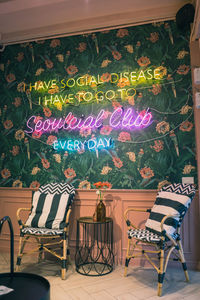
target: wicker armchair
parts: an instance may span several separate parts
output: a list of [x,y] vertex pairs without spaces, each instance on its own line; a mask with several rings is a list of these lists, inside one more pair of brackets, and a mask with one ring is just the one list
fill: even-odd
[[[54,256],[61,260],[61,278],[65,280],[66,272],[66,265],[69,258],[68,238],[69,236],[69,224],[72,204],[75,193],[75,190],[73,186],[69,184],[56,183],[43,186],[37,191],[33,192],[32,203],[32,208],[19,208],[17,211],[17,218],[20,229],[20,233],[19,250],[17,260],[16,268],[18,272],[21,262],[23,256],[37,252],[40,253],[38,257],[40,261],[44,252],[50,253]],[[28,241],[32,243],[36,242],[36,247],[28,251],[24,251],[25,246]],[[22,211],[29,211],[30,213],[26,222],[21,220]]]
[[[129,263],[131,259],[143,256],[151,264],[158,274],[158,285],[157,292],[158,296],[162,296],[162,290],[163,282],[169,260],[172,253],[173,253],[173,260],[181,262],[185,275],[186,281],[189,281],[189,278],[181,241],[181,236],[180,232],[183,219],[188,208],[195,194],[195,190],[193,186],[189,184],[172,184],[164,188],[158,193],[154,206],[150,209],[145,210],[141,209],[129,208],[125,211],[124,216],[128,229],[128,243],[125,264],[124,276],[126,276]],[[132,218],[133,212],[147,212],[151,214],[145,224],[145,229],[137,228],[130,219]]]

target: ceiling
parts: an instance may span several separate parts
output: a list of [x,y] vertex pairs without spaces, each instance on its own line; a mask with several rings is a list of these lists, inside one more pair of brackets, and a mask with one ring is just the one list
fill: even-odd
[[24,42],[25,41],[71,35],[121,26],[137,25],[157,21],[175,19],[177,11],[187,3],[193,3],[196,7],[195,19],[193,24],[192,33],[192,39],[200,39],[200,11],[199,0],[187,1],[189,0],[167,0],[163,1],[157,0],[0,0],[0,44],[4,45]]

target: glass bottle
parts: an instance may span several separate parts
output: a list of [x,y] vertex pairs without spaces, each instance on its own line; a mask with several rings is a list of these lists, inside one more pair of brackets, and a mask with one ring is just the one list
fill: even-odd
[[102,199],[101,198],[97,206],[97,222],[105,222],[106,220],[106,208],[104,204]]

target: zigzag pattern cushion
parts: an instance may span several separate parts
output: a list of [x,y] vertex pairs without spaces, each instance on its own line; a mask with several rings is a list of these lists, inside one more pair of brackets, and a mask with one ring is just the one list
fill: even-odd
[[52,183],[41,186],[38,190],[42,193],[48,194],[46,193],[55,194],[67,193],[70,194],[75,194],[75,190],[73,186],[71,184],[65,183]]
[[51,235],[56,236],[54,235],[59,235],[61,236],[63,234],[64,230],[55,229],[41,228],[26,227],[22,229],[21,232],[25,234],[40,235],[49,235],[47,236]]
[[[162,189],[158,194],[154,205],[151,211],[149,218],[146,222],[145,226],[147,230],[151,231],[159,235],[161,234],[161,225],[160,223],[166,215],[172,215],[172,217],[168,218],[165,222],[164,226],[165,232],[172,236],[180,222],[180,216],[182,220],[195,194],[195,189],[193,185],[189,184],[182,184],[178,183],[176,184],[172,184],[162,188]],[[178,215],[178,217],[174,216]]]
[[129,229],[128,232],[128,238],[132,238],[133,237],[140,240],[144,242],[155,243],[159,243],[161,239],[162,238],[158,235],[145,229]]
[[46,194],[39,192],[41,191],[37,191],[33,193],[32,205],[32,209],[30,214],[27,220],[25,225],[31,227],[41,228],[43,227],[51,229],[63,229],[65,224],[65,218],[69,204],[68,205],[69,199],[69,194],[65,193],[61,194]]

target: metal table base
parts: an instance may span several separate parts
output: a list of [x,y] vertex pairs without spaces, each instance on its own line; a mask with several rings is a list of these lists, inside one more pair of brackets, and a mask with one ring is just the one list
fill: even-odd
[[76,267],[76,271],[82,275],[91,276],[100,276],[105,275],[112,272],[114,263],[113,244],[113,222],[111,218],[106,218],[106,222],[94,222],[92,217],[82,217],[77,220],[76,252],[75,261]]

